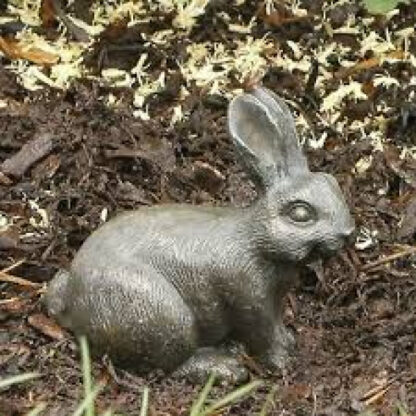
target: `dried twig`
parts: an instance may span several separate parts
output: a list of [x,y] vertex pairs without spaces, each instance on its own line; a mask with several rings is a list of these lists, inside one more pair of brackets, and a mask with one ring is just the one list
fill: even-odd
[[393,384],[398,379],[398,375],[388,380],[381,385],[378,385],[368,391],[362,396],[361,401],[362,401],[368,406],[374,403],[382,397],[383,397]]
[[409,247],[397,253],[392,254],[361,266],[360,271],[368,271],[375,268],[379,266],[393,261],[398,259],[409,255],[416,254],[416,247]]
[[395,376],[381,384],[378,385],[372,388],[362,395],[361,400],[365,401],[369,399],[381,391],[384,390],[392,385],[398,378],[398,376]]
[[4,299],[0,300],[0,306],[10,304],[8,303],[12,303],[17,301],[20,299],[17,297],[11,297],[13,298]]
[[3,271],[0,271],[0,282],[4,282],[17,284],[22,286],[29,287],[37,288],[41,287],[41,284],[33,282],[30,281],[16,276],[11,275]]
[[22,259],[5,268],[0,271],[3,273],[7,273],[14,269],[18,267],[25,262],[25,259]]
[[370,397],[364,402],[366,406],[368,406],[374,403],[384,396],[387,391],[389,390],[390,386],[387,386],[387,387],[381,390],[380,390],[372,396]]

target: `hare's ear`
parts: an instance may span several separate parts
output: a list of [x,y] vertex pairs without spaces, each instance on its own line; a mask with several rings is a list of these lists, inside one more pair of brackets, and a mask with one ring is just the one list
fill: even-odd
[[228,112],[228,121],[229,129],[235,145],[243,161],[249,169],[253,179],[257,184],[264,188],[277,178],[285,176],[291,176],[308,171],[307,162],[300,148],[293,118],[286,104],[272,92],[265,88],[257,87],[253,91],[235,97],[230,104]]

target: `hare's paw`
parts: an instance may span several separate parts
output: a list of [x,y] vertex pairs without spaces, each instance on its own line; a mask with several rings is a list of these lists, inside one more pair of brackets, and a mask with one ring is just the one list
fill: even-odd
[[260,362],[266,369],[271,371],[276,370],[283,370],[286,366],[289,356],[288,351],[285,347],[281,345],[276,345],[261,357],[260,358]]
[[293,349],[295,344],[295,339],[291,331],[282,324],[278,324],[275,328],[273,341],[269,349],[264,353],[260,359],[263,365],[267,368],[271,370],[281,370],[285,368],[290,358],[290,353]]
[[191,382],[202,383],[206,382],[207,378],[213,373],[223,382],[238,384],[246,381],[248,377],[248,373],[246,368],[240,364],[236,358],[226,352],[221,351],[213,348],[201,348],[178,369],[173,374],[174,377],[184,377],[191,381]]

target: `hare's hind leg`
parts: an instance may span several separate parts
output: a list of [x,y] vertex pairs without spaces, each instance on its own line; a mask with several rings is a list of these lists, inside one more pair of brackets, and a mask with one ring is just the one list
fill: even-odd
[[[116,313],[110,313],[109,320],[113,316],[123,321],[117,324],[111,323],[109,327],[123,329],[116,337],[112,337],[114,348],[111,357],[124,357],[128,363],[131,358],[135,366],[141,366],[145,361],[149,362],[149,367],[160,368],[193,381],[204,382],[213,371],[220,379],[238,383],[245,380],[248,375],[246,370],[229,351],[210,347],[201,348],[199,342],[199,329],[192,311],[173,285],[151,266],[141,265],[140,270],[123,270],[127,275],[129,279],[121,279],[121,284],[117,291],[119,299],[115,299],[116,303],[102,311],[104,315],[109,311],[119,308]],[[105,298],[107,302],[111,302],[112,297],[108,294]],[[124,302],[119,302],[122,297]]]
[[50,315],[55,317],[65,309],[66,290],[67,286],[69,273],[64,270],[59,270],[55,275],[51,282],[49,283],[47,292],[43,299],[46,306]]
[[140,267],[132,265],[98,269],[87,268],[79,266],[73,268],[67,279],[66,295],[66,308],[58,317],[59,322],[79,335],[86,335],[90,342],[94,355],[108,354],[115,364],[129,370],[142,373],[155,369],[161,369],[171,372],[192,356],[198,347],[198,334],[193,314],[173,285],[151,266],[141,264]]

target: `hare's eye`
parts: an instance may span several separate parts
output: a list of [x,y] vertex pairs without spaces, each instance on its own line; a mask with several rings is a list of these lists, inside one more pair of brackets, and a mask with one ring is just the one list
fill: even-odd
[[314,219],[314,212],[311,206],[305,203],[301,202],[296,202],[298,203],[293,204],[290,209],[287,215],[291,218],[290,219],[296,222],[301,222],[303,223],[308,222]]

